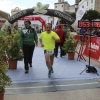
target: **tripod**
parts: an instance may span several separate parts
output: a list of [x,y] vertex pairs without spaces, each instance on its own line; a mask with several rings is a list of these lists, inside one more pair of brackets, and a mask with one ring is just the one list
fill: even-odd
[[86,68],[79,74],[81,74],[85,71],[88,73],[92,72],[97,74],[99,77],[99,75],[97,71],[94,67],[95,66],[92,66],[86,65]]
[[[79,74],[81,74],[85,71],[88,73],[92,72],[97,74],[99,77],[99,75],[95,67],[94,66],[90,66],[90,62],[91,50],[91,37],[92,25],[90,25],[90,39],[89,52],[89,65],[86,65],[86,68]],[[92,24],[92,23],[91,22],[91,24]]]

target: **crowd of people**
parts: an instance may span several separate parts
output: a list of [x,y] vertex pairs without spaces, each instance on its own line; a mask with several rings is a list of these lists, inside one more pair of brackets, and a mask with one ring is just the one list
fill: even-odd
[[92,35],[90,36],[100,37],[100,29],[98,28],[80,28],[78,32],[77,32],[80,36],[81,34],[80,39],[81,43],[83,40],[83,42],[87,42],[88,38],[88,36]]
[[81,35],[90,35],[91,34],[93,36],[100,36],[100,29],[98,28],[91,28],[93,29],[87,28],[80,28],[79,33]]

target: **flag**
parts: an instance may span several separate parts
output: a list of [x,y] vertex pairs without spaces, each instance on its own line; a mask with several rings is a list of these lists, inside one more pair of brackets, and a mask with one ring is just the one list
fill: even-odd
[[76,13],[76,19],[77,21],[82,19],[82,18],[85,13],[86,12],[84,8],[79,8],[77,12]]
[[77,31],[78,25],[78,20],[81,20],[86,11],[84,8],[79,8],[77,12],[76,13],[76,18],[75,22],[71,25],[74,29],[76,31]]

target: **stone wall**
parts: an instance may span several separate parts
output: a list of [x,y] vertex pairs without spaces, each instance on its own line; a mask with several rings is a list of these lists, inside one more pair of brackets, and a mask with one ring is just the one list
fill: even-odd
[[100,12],[100,0],[95,0],[95,10],[99,12]]

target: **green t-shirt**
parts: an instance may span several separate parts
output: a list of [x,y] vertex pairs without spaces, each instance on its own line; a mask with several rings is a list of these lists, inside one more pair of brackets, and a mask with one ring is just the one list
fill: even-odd
[[70,29],[65,28],[64,30],[66,34],[67,37],[69,37],[71,31],[70,30]]
[[52,32],[48,34],[45,30],[44,32],[42,32],[39,38],[42,39],[43,39],[44,46],[44,50],[53,50],[55,47],[55,42],[52,38],[53,35],[56,39],[61,39],[59,37],[55,32],[51,31]]
[[23,28],[20,33],[20,47],[23,47],[23,44],[29,45],[30,46],[36,43],[37,45],[38,43],[38,37],[36,31],[32,28],[29,29]]

